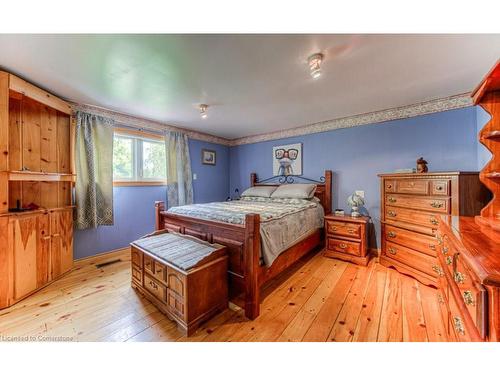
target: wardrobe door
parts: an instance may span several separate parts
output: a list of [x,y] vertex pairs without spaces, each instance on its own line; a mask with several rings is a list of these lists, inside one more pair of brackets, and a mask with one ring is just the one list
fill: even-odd
[[50,211],[50,220],[51,242],[50,251],[51,279],[57,278],[59,276],[63,273],[62,268],[61,260],[62,242],[60,230],[59,217],[60,211]]
[[50,217],[48,212],[45,212],[38,216],[38,236],[37,259],[37,287],[40,288],[41,287],[50,281],[50,247],[51,243],[50,228]]
[[69,271],[73,265],[73,209],[68,209],[59,212],[59,224],[61,240],[61,269],[62,273]]
[[15,261],[14,268],[14,299],[19,299],[32,292],[37,288],[37,215],[19,216],[14,223],[14,257]]

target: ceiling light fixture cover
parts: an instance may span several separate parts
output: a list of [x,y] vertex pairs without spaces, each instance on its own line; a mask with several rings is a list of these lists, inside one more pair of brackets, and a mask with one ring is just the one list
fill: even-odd
[[208,108],[208,105],[204,104],[200,104],[199,106],[200,114],[201,118],[206,119],[208,116],[207,112]]
[[309,69],[310,67],[310,73],[313,78],[316,79],[321,76],[321,64],[323,60],[324,56],[320,53],[318,53],[311,55],[308,59]]

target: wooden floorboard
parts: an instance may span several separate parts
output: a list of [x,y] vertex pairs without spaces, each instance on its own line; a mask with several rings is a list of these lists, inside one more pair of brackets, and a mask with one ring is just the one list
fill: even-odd
[[[128,250],[79,261],[69,274],[14,306],[0,311],[0,336],[39,336],[41,340],[68,338],[75,341],[450,341],[437,299],[437,291],[391,269],[385,268],[373,260],[365,267],[323,257],[321,252],[306,258],[268,284],[262,294],[261,315],[253,321],[246,319],[242,309],[234,305],[203,324],[191,337],[187,338],[178,330],[176,324],[130,287],[130,255]],[[117,259],[122,261],[98,269],[95,264]]]

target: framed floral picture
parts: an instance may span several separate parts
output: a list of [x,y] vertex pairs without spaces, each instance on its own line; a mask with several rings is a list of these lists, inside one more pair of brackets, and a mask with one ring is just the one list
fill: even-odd
[[216,151],[212,150],[204,149],[202,149],[202,164],[211,165],[216,165]]

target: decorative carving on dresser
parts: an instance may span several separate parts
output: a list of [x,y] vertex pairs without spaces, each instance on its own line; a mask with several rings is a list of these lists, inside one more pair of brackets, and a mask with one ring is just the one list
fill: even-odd
[[437,262],[436,249],[439,242],[435,236],[439,222],[439,215],[465,215],[472,216],[478,213],[487,201],[489,197],[489,193],[479,180],[478,172],[434,172],[432,173],[402,173],[384,174],[378,175],[381,179],[381,250],[380,263],[414,277],[423,283],[429,285],[437,286],[437,282],[443,271]]

